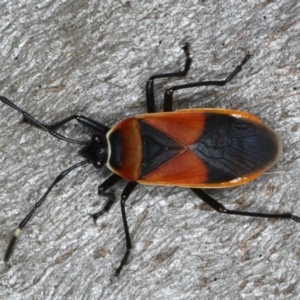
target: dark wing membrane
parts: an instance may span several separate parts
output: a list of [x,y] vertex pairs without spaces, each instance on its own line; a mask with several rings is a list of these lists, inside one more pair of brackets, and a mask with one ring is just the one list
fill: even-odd
[[202,135],[190,148],[206,165],[208,172],[208,179],[209,183],[227,182],[237,178],[246,177],[259,171],[265,169],[276,161],[278,154],[278,139],[272,130],[262,124],[247,119],[239,118],[229,115],[221,114],[207,113],[205,120],[205,127]]

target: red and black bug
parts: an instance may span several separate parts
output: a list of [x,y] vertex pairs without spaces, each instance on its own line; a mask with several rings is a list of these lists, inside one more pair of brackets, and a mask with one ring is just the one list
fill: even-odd
[[[98,187],[98,195],[109,198],[103,209],[91,215],[96,222],[98,217],[109,210],[115,199],[114,194],[106,191],[122,179],[128,180],[127,184],[121,195],[121,209],[126,241],[126,251],[119,266],[115,272],[115,276],[119,275],[128,258],[131,247],[131,242],[124,204],[138,183],[143,184],[173,186],[178,186],[189,188],[201,199],[219,213],[267,218],[291,219],[300,223],[300,217],[288,213],[278,214],[272,214],[229,210],[201,189],[206,188],[219,188],[230,187],[244,184],[258,177],[277,162],[281,151],[280,139],[275,132],[256,117],[248,113],[234,110],[201,108],[181,110],[172,112],[173,92],[177,90],[212,85],[222,86],[229,82],[240,70],[250,57],[249,53],[244,59],[226,79],[221,81],[206,81],[175,86],[166,90],[164,98],[164,112],[155,113],[154,79],[169,77],[181,77],[186,75],[191,64],[191,60],[187,44],[183,48],[186,56],[185,67],[183,71],[155,75],[149,78],[146,85],[146,92],[147,114],[143,114],[123,120],[110,129],[106,126],[86,117],[78,115],[73,115],[53,125],[44,125],[18,107],[5,97],[1,96],[0,100],[23,114],[24,119],[62,140],[73,143],[84,145],[78,153],[86,159],[76,164],[63,172],[59,175],[29,213],[21,222],[15,231],[5,255],[5,262],[9,259],[18,236],[35,211],[42,203],[55,184],[61,180],[71,171],[77,167],[92,163],[96,169],[105,165],[114,173]],[[91,129],[94,133],[91,139],[87,142],[78,141],[67,138],[55,131],[70,120],[76,120],[81,124]]]

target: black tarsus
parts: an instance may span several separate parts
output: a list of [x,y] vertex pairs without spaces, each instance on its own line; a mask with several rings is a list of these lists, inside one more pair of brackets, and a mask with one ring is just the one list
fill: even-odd
[[4,258],[4,262],[7,262],[9,259],[13,251],[15,243],[16,243],[17,238],[18,237],[14,235],[16,234],[14,234],[11,239],[8,246],[6,251],[5,254]]

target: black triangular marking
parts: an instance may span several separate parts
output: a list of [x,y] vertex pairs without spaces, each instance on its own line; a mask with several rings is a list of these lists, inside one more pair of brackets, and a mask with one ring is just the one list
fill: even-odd
[[150,125],[141,120],[140,123],[141,132],[142,140],[142,153],[143,157],[142,162],[141,178],[142,178],[168,161],[174,157],[183,150],[183,146],[178,143],[168,136],[154,128]]

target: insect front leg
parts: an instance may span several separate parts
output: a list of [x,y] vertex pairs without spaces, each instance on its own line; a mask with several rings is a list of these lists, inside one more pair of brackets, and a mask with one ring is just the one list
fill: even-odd
[[96,221],[100,216],[109,211],[109,210],[114,203],[115,201],[115,194],[113,193],[106,193],[105,191],[119,182],[122,178],[116,174],[113,174],[102,183],[98,188],[98,194],[101,196],[108,198],[108,200],[105,205],[104,208],[99,211],[99,212],[91,214],[90,215],[94,220],[95,223]]

